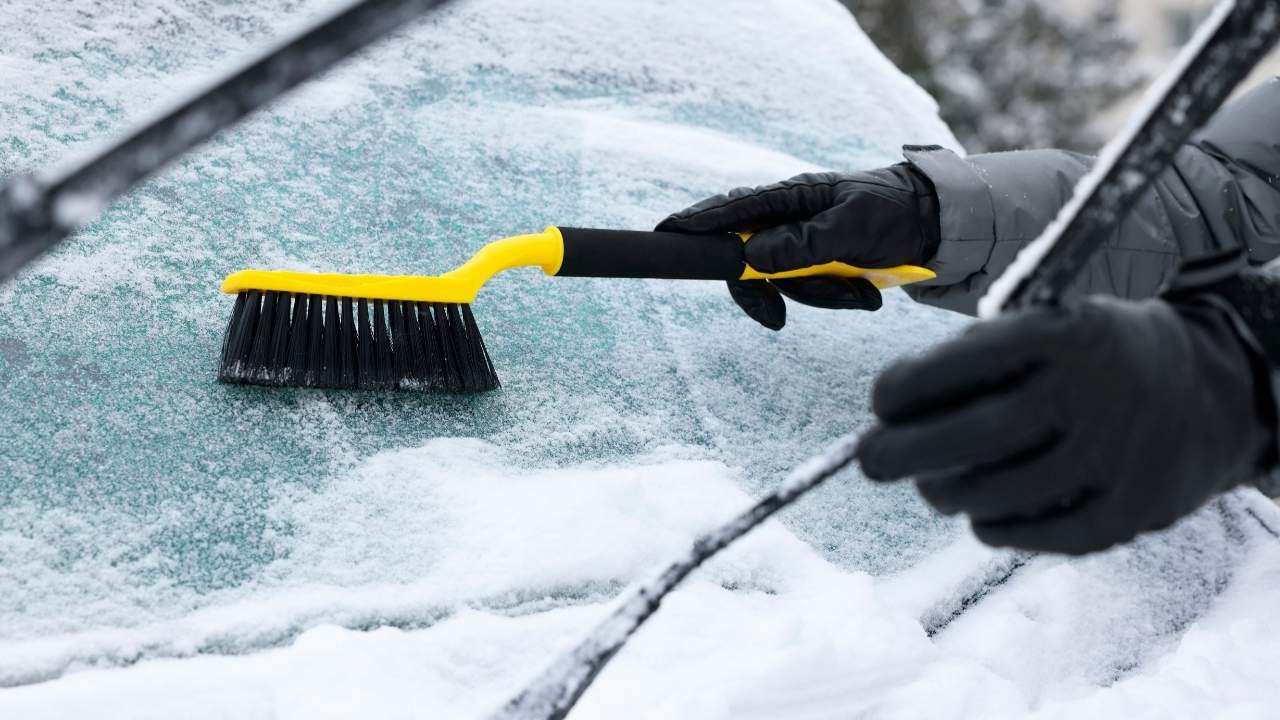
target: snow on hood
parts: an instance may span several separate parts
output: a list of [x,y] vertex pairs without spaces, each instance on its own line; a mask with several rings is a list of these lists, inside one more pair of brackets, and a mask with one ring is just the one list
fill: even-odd
[[[663,448],[627,466],[582,466],[511,472],[512,458],[493,445],[471,440],[436,440],[423,447],[381,454],[323,490],[277,503],[304,532],[293,539],[293,552],[268,568],[253,595],[160,624],[15,644],[5,668],[48,668],[87,648],[128,648],[158,657],[128,669],[79,672],[0,694],[5,717],[481,717],[606,614],[621,579],[635,577],[682,549],[690,538],[750,504],[738,472],[720,463],[687,459],[682,448]],[[573,717],[823,718],[866,717],[1150,717],[1263,716],[1280,695],[1267,675],[1280,635],[1266,613],[1280,598],[1280,545],[1256,518],[1274,522],[1279,512],[1252,493],[1225,498],[1163,537],[1083,561],[1034,560],[967,612],[958,614],[967,573],[1004,557],[963,538],[907,572],[881,578],[839,569],[775,521],[723,554],[671,597],[587,694]],[[287,646],[243,656],[273,639],[288,638]],[[1215,566],[1217,588],[1196,587]],[[1163,636],[1156,646],[1148,641],[1160,624]]]

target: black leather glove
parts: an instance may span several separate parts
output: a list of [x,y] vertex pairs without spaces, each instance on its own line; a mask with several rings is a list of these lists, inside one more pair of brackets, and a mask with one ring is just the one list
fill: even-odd
[[1267,366],[1259,353],[1237,333],[1232,311],[1202,295],[1168,301],[1127,302],[1093,298],[1068,309],[1036,310],[982,324],[920,359],[897,363],[882,375],[874,389],[874,410],[883,423],[864,437],[858,454],[865,474],[880,481],[915,476],[921,494],[943,514],[967,513],[977,536],[988,544],[1071,554],[1099,551],[1134,538],[1138,533],[1167,527],[1222,491],[1257,478],[1274,463],[1276,421]]
[[[929,179],[908,164],[850,175],[830,173],[806,174],[772,186],[733,189],[729,194],[710,198],[664,220],[656,229],[660,231],[686,233],[755,232],[745,247],[748,264],[764,272],[782,272],[835,261],[872,268],[925,264],[936,253],[940,236],[938,201]],[[823,308],[877,310],[882,306],[880,292],[866,280],[815,277],[775,281],[730,281],[731,296],[748,315],[770,329],[779,330],[785,325],[786,311],[781,294],[801,303]]]

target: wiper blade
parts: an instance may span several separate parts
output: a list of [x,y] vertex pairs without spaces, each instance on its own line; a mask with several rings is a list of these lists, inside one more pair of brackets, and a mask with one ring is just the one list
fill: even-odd
[[85,156],[45,171],[16,176],[0,186],[0,283],[98,215],[110,203],[146,177],[297,86],[322,73],[352,55],[450,0],[359,0],[337,10],[296,35],[254,55],[187,98],[177,101],[124,135]]

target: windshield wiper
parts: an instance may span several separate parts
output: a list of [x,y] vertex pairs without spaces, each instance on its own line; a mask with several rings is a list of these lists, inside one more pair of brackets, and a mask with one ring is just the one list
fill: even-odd
[[296,35],[254,55],[187,98],[179,100],[115,140],[82,157],[47,170],[15,176],[0,186],[0,283],[98,215],[110,203],[152,173],[306,81],[322,73],[353,54],[442,5],[450,0],[359,0],[337,10]]

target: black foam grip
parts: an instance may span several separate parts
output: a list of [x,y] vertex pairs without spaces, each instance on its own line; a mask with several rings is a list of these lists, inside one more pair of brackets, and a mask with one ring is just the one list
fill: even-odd
[[558,275],[577,277],[685,279],[706,280],[728,280],[740,278],[745,268],[743,242],[738,236],[730,234],[704,235],[688,235],[676,233],[560,228],[564,241],[564,258]]

